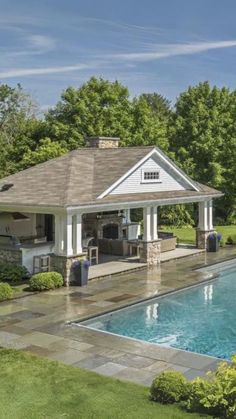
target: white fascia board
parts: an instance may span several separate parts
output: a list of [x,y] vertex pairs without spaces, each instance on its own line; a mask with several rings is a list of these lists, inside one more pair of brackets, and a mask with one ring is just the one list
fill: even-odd
[[130,175],[136,170],[147,160],[154,155],[156,155],[169,166],[171,166],[172,170],[176,172],[179,177],[181,178],[188,184],[196,191],[199,191],[197,187],[191,181],[186,174],[186,177],[178,168],[171,164],[171,161],[165,158],[166,157],[155,148],[153,148],[150,152],[139,161],[127,172],[120,178],[101,194],[97,197],[97,199],[101,199],[105,197],[106,196],[121,183]]
[[51,206],[36,206],[20,204],[6,204],[0,203],[0,211],[13,212],[33,213],[40,214],[65,214],[67,211],[67,209],[63,207]]
[[218,198],[223,195],[201,195],[197,197],[195,196],[191,196],[180,198],[181,197],[163,199],[157,200],[133,201],[122,202],[116,203],[106,203],[94,205],[78,206],[73,206],[67,207],[67,213],[74,215],[78,213],[85,214],[83,213],[105,212],[107,211],[118,210],[136,208],[142,208],[150,206],[161,206],[172,205],[187,203],[194,203],[206,201],[216,198]]

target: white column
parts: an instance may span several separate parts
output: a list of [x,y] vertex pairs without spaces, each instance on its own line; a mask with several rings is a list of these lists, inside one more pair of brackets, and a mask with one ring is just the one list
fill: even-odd
[[151,239],[151,207],[147,207],[143,209],[143,213],[144,227],[144,241],[150,241]]
[[73,254],[73,245],[72,247],[73,234],[72,215],[70,214],[68,214],[61,217],[62,235],[62,251],[65,256],[72,256]]
[[204,202],[199,202],[199,222],[198,226],[200,230],[205,231],[209,230],[208,229],[208,202],[206,201],[202,201]]
[[75,242],[74,250],[76,254],[78,254],[82,253],[83,249],[82,248],[82,214],[77,214],[74,216],[75,226],[75,239],[74,244]]
[[154,206],[152,209],[152,240],[156,240],[158,239],[157,224],[157,206]]
[[59,214],[55,214],[54,219],[55,217],[55,243],[54,250],[56,254],[60,254],[62,252],[63,248],[62,243],[61,226],[61,218]]
[[213,229],[213,209],[212,200],[211,200],[209,201],[208,202],[208,229],[211,230]]
[[125,209],[124,212],[125,217],[124,222],[125,223],[130,223],[131,222],[130,215],[130,209]]

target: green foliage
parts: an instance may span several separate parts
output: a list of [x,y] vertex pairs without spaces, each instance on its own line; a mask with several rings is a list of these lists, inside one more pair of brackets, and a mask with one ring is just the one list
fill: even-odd
[[150,391],[150,395],[152,400],[165,404],[177,403],[184,400],[187,400],[188,396],[189,389],[188,382],[180,372],[172,371],[163,371],[160,375],[155,378],[151,386]]
[[175,154],[178,162],[187,173],[197,181],[208,184],[223,191],[226,195],[217,202],[217,215],[224,219],[225,221],[232,222],[232,213],[235,213],[236,201],[236,167],[235,163],[236,153],[236,131],[235,116],[236,92],[231,92],[225,87],[221,89],[214,87],[212,89],[208,82],[204,82],[194,87],[189,87],[188,90],[181,94],[177,100],[175,107],[175,111],[170,130],[170,148]]
[[13,88],[7,85],[0,85],[0,124],[1,128],[0,133],[0,178],[18,170],[18,164],[21,160],[25,150],[34,146],[34,141],[32,136],[40,122],[36,120],[36,107],[28,94],[24,92],[20,85]]
[[236,243],[236,234],[231,234],[233,235],[228,236],[226,243],[228,244],[235,245]]
[[29,282],[30,289],[34,291],[36,290],[39,291],[48,290],[60,287],[63,285],[63,280],[62,275],[56,272],[43,272],[45,273],[40,273],[34,274],[31,278]]
[[10,264],[6,263],[0,263],[0,281],[15,282],[19,282],[24,280],[28,277],[28,273],[27,269],[23,266]]
[[206,413],[216,417],[232,419],[236,417],[236,357],[234,357],[231,365],[225,362],[221,363],[215,373],[209,373],[208,381],[198,378],[192,381],[190,395],[186,405],[188,409],[195,412]]
[[224,248],[226,245],[226,240],[223,238],[221,238],[220,243],[220,247]]
[[180,205],[170,206],[164,206],[159,208],[159,223],[165,225],[171,225],[177,227],[187,226],[189,227],[194,225],[194,216],[193,205],[188,205],[178,204]]
[[6,283],[1,283],[0,281],[0,301],[2,301],[12,298],[13,294],[13,290],[11,286],[10,285]]
[[24,169],[37,164],[42,163],[50,159],[58,157],[68,152],[68,150],[66,147],[62,145],[58,142],[54,142],[52,141],[48,138],[43,138],[45,139],[40,140],[38,146],[35,150],[28,149],[24,155],[23,155],[21,163],[20,162],[21,169]]
[[192,412],[202,413],[225,419],[232,419],[236,417],[236,356],[234,356],[231,364],[222,361],[215,372],[208,372],[208,379],[197,378],[192,381],[187,381],[182,373],[171,371],[165,371],[158,376],[153,382],[150,390],[151,394],[151,399],[165,404],[177,403],[181,402],[182,406]]
[[53,280],[55,288],[59,288],[59,287],[63,286],[64,283],[63,278],[61,274],[57,272],[52,272],[54,271],[47,273],[50,274],[50,278]]
[[48,129],[48,136],[55,141],[59,141],[64,144],[70,149],[77,148],[84,145],[84,138],[88,136],[117,136],[121,138],[121,141],[130,141],[130,132],[132,124],[131,113],[131,107],[128,89],[118,82],[110,82],[101,78],[92,77],[89,81],[85,83],[78,89],[71,87],[67,88],[62,94],[61,99],[54,108],[46,114],[46,121]]

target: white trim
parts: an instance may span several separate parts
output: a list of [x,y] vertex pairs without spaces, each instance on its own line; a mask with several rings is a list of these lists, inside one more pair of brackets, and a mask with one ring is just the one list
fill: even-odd
[[149,206],[163,206],[173,204],[173,205],[181,203],[195,203],[200,202],[211,199],[218,198],[224,194],[215,196],[213,195],[205,195],[195,196],[181,197],[162,199],[151,200],[129,201],[121,202],[105,203],[94,205],[94,204],[83,206],[73,206],[67,207],[67,211],[71,213],[76,214],[78,210],[84,213],[92,213],[102,211],[118,210],[122,210],[128,208],[143,208]]
[[138,162],[127,172],[120,178],[101,194],[97,197],[97,199],[101,199],[105,197],[121,183],[132,173],[137,169],[146,161],[155,154],[156,155],[175,171],[179,177],[183,179],[187,184],[192,187],[194,191],[199,191],[195,184],[193,184],[191,180],[178,169],[173,165],[172,165],[170,161],[163,156],[156,148],[152,148],[154,149],[152,150]]
[[[141,172],[141,183],[144,184],[157,184],[162,183],[160,176],[161,176],[161,172],[160,169],[149,170],[147,169],[142,169]],[[145,173],[158,173],[158,178],[156,179],[145,179]]]

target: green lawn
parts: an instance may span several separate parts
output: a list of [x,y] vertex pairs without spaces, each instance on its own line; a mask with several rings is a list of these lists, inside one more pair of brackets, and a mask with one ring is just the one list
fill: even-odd
[[62,418],[89,419],[160,419],[193,419],[204,417],[194,414],[189,414],[173,406],[163,406],[148,400],[148,389],[141,386],[104,377],[90,372],[61,364],[18,351],[0,349],[0,417],[6,419],[43,419],[53,418],[58,419]]
[[[181,227],[183,228],[178,228],[167,226],[162,228],[164,229],[163,230],[169,231],[173,231],[175,235],[179,238],[180,242],[192,244],[196,243],[195,242],[195,229],[193,228],[189,228]],[[225,240],[231,235],[236,235],[236,225],[228,225],[226,226],[214,226],[215,230],[218,232],[220,232]]]

